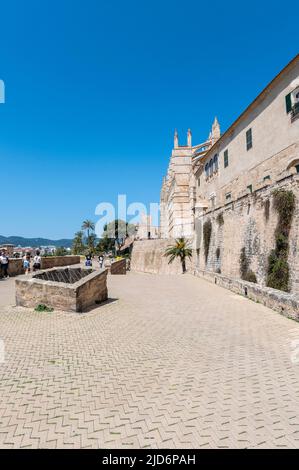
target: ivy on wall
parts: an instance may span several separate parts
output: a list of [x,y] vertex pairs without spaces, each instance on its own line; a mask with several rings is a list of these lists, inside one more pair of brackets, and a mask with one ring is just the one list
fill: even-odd
[[241,250],[240,257],[240,269],[241,279],[250,282],[256,283],[257,281],[255,273],[251,270],[249,268],[249,261],[247,256],[246,253],[245,247],[244,246]]
[[218,214],[216,219],[218,224],[220,225],[218,226],[222,226],[224,223],[223,213],[222,212]]
[[204,246],[205,262],[207,263],[209,251],[210,244],[212,231],[212,224],[210,219],[209,219],[203,223],[203,236]]
[[275,232],[275,249],[271,251],[268,260],[267,285],[269,287],[287,292],[289,292],[289,267],[288,263],[289,241],[289,235],[295,207],[295,197],[293,191],[281,189],[273,192],[273,206],[278,214],[278,220]]

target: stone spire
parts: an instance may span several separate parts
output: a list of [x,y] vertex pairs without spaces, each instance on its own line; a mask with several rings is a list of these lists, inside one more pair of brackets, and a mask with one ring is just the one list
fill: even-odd
[[220,132],[220,126],[217,117],[215,117],[212,127],[211,135],[212,141],[212,143],[216,142],[220,137],[221,133]]
[[175,129],[174,136],[174,148],[178,148],[178,134],[177,129]]
[[190,147],[192,146],[192,134],[190,129],[188,129],[187,136],[187,146]]

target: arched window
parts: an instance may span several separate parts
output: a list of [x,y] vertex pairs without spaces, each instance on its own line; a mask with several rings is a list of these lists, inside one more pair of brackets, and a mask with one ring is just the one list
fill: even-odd
[[215,154],[213,159],[214,165],[214,171],[218,171],[218,156],[219,155]]
[[209,163],[209,175],[210,177],[213,173],[213,159],[211,159]]
[[209,163],[206,163],[205,168],[205,174],[207,178],[209,175]]

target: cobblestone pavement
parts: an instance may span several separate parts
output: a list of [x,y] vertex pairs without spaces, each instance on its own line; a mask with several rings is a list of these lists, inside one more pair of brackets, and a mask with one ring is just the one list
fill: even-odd
[[[82,315],[61,312],[39,313],[26,309],[4,306],[0,307],[0,336],[5,343],[6,357],[0,368],[0,447],[24,447],[45,448],[76,447],[110,448],[119,447],[188,448],[213,447],[299,447],[299,365],[291,361],[291,343],[299,338],[299,325],[260,305],[190,275],[180,276],[156,276],[130,273],[126,276],[114,276],[109,278],[110,303]],[[13,284],[8,281],[7,288]]]

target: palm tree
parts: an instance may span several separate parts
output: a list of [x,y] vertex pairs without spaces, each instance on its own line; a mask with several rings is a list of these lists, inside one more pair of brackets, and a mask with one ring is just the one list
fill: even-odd
[[180,258],[180,259],[182,266],[182,272],[185,273],[186,271],[186,257],[191,258],[192,256],[192,250],[187,240],[183,237],[176,239],[174,245],[172,245],[168,246],[164,254],[164,256],[169,257],[169,259],[168,264],[172,263],[176,258]]
[[95,227],[95,226],[94,222],[91,221],[87,219],[87,220],[84,221],[82,225],[82,230],[87,231],[87,236],[88,246],[90,246],[90,231],[94,231]]

